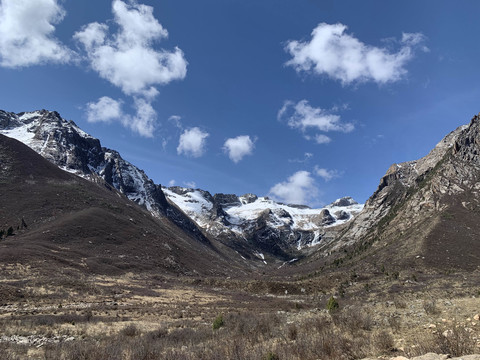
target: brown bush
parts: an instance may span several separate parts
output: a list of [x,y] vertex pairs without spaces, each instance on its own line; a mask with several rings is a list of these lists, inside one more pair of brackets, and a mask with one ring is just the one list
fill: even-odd
[[423,307],[425,311],[428,315],[436,315],[440,313],[440,310],[437,308],[436,303],[436,302],[433,298],[432,300],[428,300],[424,301],[423,306]]
[[392,336],[389,332],[383,330],[381,331],[380,331],[374,335],[374,345],[376,349],[378,352],[383,354],[391,352],[394,350],[394,340]]
[[373,325],[373,320],[370,313],[359,307],[350,307],[342,310],[332,315],[332,318],[335,324],[343,330],[355,335],[356,334],[361,331],[370,331]]

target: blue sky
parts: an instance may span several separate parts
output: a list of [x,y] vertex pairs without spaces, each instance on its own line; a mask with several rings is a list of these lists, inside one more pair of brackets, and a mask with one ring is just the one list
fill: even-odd
[[348,195],[363,203],[373,192],[391,163],[413,160],[425,155],[441,138],[480,111],[479,34],[476,17],[480,12],[479,1],[411,1],[223,0],[92,1],[56,0],[0,0],[0,109],[16,112],[45,109],[58,111],[64,118],[73,120],[83,129],[145,171],[156,183],[198,187],[212,192],[267,195],[279,200],[318,206]]

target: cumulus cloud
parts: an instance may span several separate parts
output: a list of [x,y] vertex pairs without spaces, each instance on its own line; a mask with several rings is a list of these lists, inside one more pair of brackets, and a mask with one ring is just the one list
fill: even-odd
[[309,171],[298,171],[287,179],[287,181],[276,184],[270,190],[270,196],[276,200],[279,201],[290,204],[301,204],[312,203],[316,198],[318,194],[318,190],[315,185],[314,179]]
[[121,120],[124,116],[122,109],[122,102],[111,98],[106,96],[100,98],[97,102],[92,102],[88,103],[86,107],[87,113],[87,120],[92,123],[97,122],[110,122],[116,120]]
[[74,52],[69,49],[53,36],[55,29],[55,25],[61,22],[65,15],[65,11],[59,4],[57,0],[2,0],[0,3],[0,65],[4,67],[10,67],[12,68],[29,66],[51,62],[58,63],[69,63],[74,57]]
[[323,134],[312,135],[310,131],[317,131],[328,132],[333,131],[344,132],[346,133],[354,130],[354,124],[342,122],[340,116],[331,112],[331,110],[327,110],[310,106],[307,100],[301,100],[296,104],[291,101],[286,101],[278,113],[277,118],[280,121],[286,121],[289,127],[300,130],[308,140],[313,139],[319,144],[325,144],[330,142],[331,138]]
[[400,42],[402,47],[396,52],[392,52],[387,49],[368,45],[351,35],[346,33],[347,26],[339,23],[335,24],[320,23],[313,31],[311,40],[306,42],[296,41],[289,41],[284,49],[293,57],[286,64],[293,67],[298,72],[311,72],[321,75],[325,74],[335,80],[339,80],[344,84],[371,81],[381,84],[398,81],[407,73],[405,66],[414,56],[414,50],[419,47],[424,51],[429,51],[426,47],[422,45],[426,37],[420,33],[404,33]]
[[341,173],[337,170],[330,170],[323,168],[319,168],[318,166],[316,167],[315,168],[315,174],[320,177],[324,179],[325,181],[329,181],[335,178],[337,178],[341,176]]
[[133,131],[145,137],[153,137],[157,115],[150,102],[142,98],[134,98],[134,107],[136,111],[135,116],[127,116],[123,118],[122,122],[124,126],[129,128]]
[[91,102],[86,105],[87,119],[90,122],[108,122],[117,121],[134,132],[145,137],[153,137],[157,115],[150,102],[142,98],[134,98],[134,104],[135,114],[134,116],[124,113],[122,109],[122,101],[113,99],[105,96],[100,98],[97,102]]
[[238,136],[234,138],[230,138],[225,141],[223,149],[225,153],[227,153],[229,157],[234,163],[238,163],[244,156],[253,154],[254,142],[250,138],[250,136],[243,135],[245,136]]
[[[140,4],[135,0],[128,1],[114,0],[112,6],[114,21],[118,28],[117,33],[111,33],[108,25],[95,22],[85,26],[79,31],[75,33],[74,37],[84,48],[90,65],[100,76],[121,89],[125,95],[133,96],[133,106],[136,112],[134,116],[123,115],[118,117],[124,126],[145,137],[152,137],[157,119],[157,114],[151,103],[159,92],[155,86],[167,84],[172,81],[185,78],[187,69],[187,62],[182,51],[177,47],[172,51],[154,49],[155,43],[168,37],[168,32],[153,15],[153,7]],[[86,107],[94,111],[97,109],[89,104]],[[98,109],[107,104],[97,104]]]
[[175,185],[176,181],[173,179],[168,182],[168,186],[171,187]]
[[135,0],[131,0],[128,4],[120,0],[113,0],[112,9],[115,23],[119,26],[119,31],[111,36],[108,25],[97,23],[91,23],[83,27],[79,32],[75,33],[74,38],[82,44],[86,51],[91,67],[102,77],[121,89],[127,95],[141,95],[148,98],[152,98],[159,93],[155,85],[163,85],[177,79],[185,79],[187,68],[187,62],[182,51],[178,48],[173,51],[157,50],[153,47],[154,43],[168,36],[168,32],[162,26],[153,15],[153,7],[139,4]]
[[203,131],[197,127],[187,129],[180,135],[179,144],[177,148],[177,152],[179,155],[183,154],[189,156],[197,158],[202,156],[205,152],[206,148],[206,140],[209,135],[208,133]]
[[286,117],[288,125],[292,128],[300,129],[303,133],[309,128],[313,128],[320,131],[327,132],[331,131],[350,132],[354,130],[354,125],[350,123],[342,123],[340,115],[333,114],[326,110],[310,106],[307,100],[302,100],[295,104],[290,101],[286,101],[278,114],[279,121]]

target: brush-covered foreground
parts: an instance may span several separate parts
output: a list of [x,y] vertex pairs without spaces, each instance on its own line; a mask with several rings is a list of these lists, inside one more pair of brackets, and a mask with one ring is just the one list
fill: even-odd
[[406,278],[402,273],[377,275],[332,271],[288,281],[255,279],[165,277],[157,275],[128,273],[118,277],[95,275],[85,276],[74,270],[65,269],[48,275],[18,264],[3,265],[0,282],[0,358],[5,360],[22,359],[216,359],[332,359],[390,358],[398,356],[415,357],[429,352],[458,356],[480,352],[480,283],[462,273],[420,275],[418,279]]

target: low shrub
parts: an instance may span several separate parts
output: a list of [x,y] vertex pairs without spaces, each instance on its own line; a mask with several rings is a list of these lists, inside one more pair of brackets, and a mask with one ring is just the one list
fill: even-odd
[[213,328],[213,330],[217,330],[222,327],[224,326],[224,322],[223,315],[221,314],[219,314],[215,319],[212,326]]
[[336,299],[332,296],[331,296],[327,302],[326,307],[326,308],[329,312],[333,312],[339,309],[339,304]]

